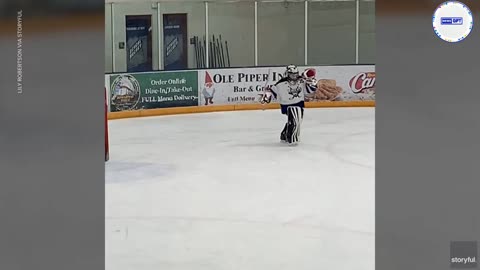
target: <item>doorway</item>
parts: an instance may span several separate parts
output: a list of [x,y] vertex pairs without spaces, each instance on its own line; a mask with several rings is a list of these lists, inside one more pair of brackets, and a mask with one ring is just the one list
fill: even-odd
[[152,20],[151,15],[140,15],[130,16],[126,16],[126,46],[127,68],[127,72],[140,72],[153,70],[152,59],[152,26],[151,24]]
[[188,58],[187,27],[187,14],[163,14],[163,37],[164,68],[166,70],[171,70],[188,69]]

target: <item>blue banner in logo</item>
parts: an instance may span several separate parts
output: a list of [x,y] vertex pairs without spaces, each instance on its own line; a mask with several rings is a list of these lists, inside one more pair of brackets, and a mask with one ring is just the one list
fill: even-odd
[[441,25],[462,25],[463,23],[463,18],[461,17],[442,17],[441,20]]

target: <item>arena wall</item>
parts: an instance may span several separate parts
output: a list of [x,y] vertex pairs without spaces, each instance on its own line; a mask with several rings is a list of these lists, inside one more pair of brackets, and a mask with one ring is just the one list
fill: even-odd
[[[126,24],[127,16],[140,15],[150,18],[151,27],[147,36],[152,40],[141,42],[143,48],[151,48],[151,55],[147,57],[136,56],[137,60],[142,59],[148,62],[148,68],[141,70],[169,70],[166,50],[169,38],[163,24],[166,14],[185,14],[187,18],[186,22],[178,32],[186,35],[187,40],[179,39],[182,44],[189,44],[181,50],[182,62],[181,68],[268,66],[292,64],[301,65],[311,64],[320,65],[347,64],[375,64],[375,0],[330,0],[326,1],[268,0],[242,0],[238,1],[224,0],[205,1],[201,0],[161,0],[157,1],[141,0],[107,0],[105,4],[105,72],[130,72],[139,70],[127,63],[130,58]],[[196,57],[200,50],[214,47],[207,42],[216,39],[223,48],[217,51],[225,51],[225,62],[221,65],[213,63],[197,62]],[[208,36],[207,41],[204,45],[190,43],[191,38],[199,41]]]

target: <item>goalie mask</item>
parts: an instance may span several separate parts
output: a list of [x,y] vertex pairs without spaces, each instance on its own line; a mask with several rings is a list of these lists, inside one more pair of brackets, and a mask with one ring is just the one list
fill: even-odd
[[294,65],[290,65],[286,67],[285,76],[289,80],[297,80],[299,77],[299,72],[296,66]]

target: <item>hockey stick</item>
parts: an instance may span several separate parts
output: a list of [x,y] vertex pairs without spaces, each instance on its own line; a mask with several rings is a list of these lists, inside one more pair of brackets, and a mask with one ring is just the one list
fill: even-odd
[[229,49],[227,41],[225,41],[226,52],[227,58],[228,67],[232,66],[230,64],[230,58]]
[[223,67],[227,66],[225,65],[225,61],[224,50],[222,41],[221,36],[220,34],[219,39],[219,44],[221,52],[221,57],[222,67]]
[[215,41],[215,36],[213,35],[211,40],[210,43],[212,50],[212,58],[213,66],[214,68],[218,68],[217,62],[216,59],[216,50],[215,43],[214,39]]
[[197,41],[197,37],[195,36],[194,35],[193,39],[195,55],[195,61],[197,70],[200,66],[199,61],[199,53],[198,49],[199,49],[197,45],[198,44]]
[[203,58],[204,68],[206,68],[207,62],[208,60],[206,56],[207,51],[206,48],[206,39],[204,35],[203,40]]

